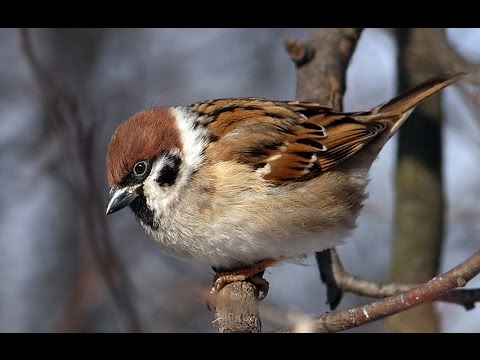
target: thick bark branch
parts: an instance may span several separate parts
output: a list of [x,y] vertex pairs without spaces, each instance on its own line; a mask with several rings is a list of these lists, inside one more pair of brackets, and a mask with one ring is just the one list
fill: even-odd
[[346,87],[346,71],[352,55],[362,31],[362,29],[356,28],[336,28],[332,29],[319,29],[313,30],[308,40],[304,44],[296,40],[289,40],[285,41],[285,47],[291,59],[295,62],[297,69],[297,82],[296,99],[304,101],[313,101],[333,108],[337,110],[342,110],[343,106],[343,98]]
[[259,312],[258,290],[254,285],[246,281],[241,282],[236,282],[228,284],[220,291],[216,299],[217,303],[215,306],[215,317],[213,324],[217,331],[223,333],[241,332],[256,333],[261,332],[261,322]]

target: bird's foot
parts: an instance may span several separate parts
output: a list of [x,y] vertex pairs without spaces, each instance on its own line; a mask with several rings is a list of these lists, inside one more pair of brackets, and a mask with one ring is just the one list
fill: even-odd
[[261,294],[258,300],[262,300],[267,296],[269,288],[269,282],[262,277],[265,269],[276,263],[278,261],[271,259],[264,259],[252,265],[231,271],[226,271],[218,272],[215,276],[213,285],[208,298],[207,305],[210,310],[210,305],[215,303],[215,298],[223,287],[228,284],[239,281],[248,281],[255,285]]

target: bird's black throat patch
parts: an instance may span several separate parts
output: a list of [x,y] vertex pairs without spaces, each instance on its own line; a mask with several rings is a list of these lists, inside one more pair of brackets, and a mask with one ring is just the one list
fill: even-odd
[[137,219],[154,230],[156,230],[159,228],[159,224],[154,220],[154,215],[153,211],[149,209],[146,203],[146,199],[144,195],[142,190],[140,195],[132,201],[129,205],[135,215]]

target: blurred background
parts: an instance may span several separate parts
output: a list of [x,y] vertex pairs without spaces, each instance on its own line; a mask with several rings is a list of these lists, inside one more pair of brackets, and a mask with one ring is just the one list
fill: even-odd
[[[282,100],[294,99],[296,86],[295,66],[284,51],[283,42],[287,39],[307,40],[311,29],[206,29],[31,29],[23,33],[18,29],[0,29],[0,148],[2,195],[0,199],[0,332],[213,332],[212,316],[198,294],[211,286],[213,274],[210,268],[196,262],[176,259],[163,254],[143,232],[130,211],[123,211],[107,217],[103,214],[109,190],[105,174],[105,156],[109,138],[119,123],[138,110],[158,105],[179,105],[216,97],[256,96]],[[440,267],[442,271],[448,270],[479,249],[480,215],[479,194],[480,119],[474,111],[469,111],[457,87],[449,87],[442,92],[444,111],[443,146],[447,225]],[[392,216],[396,137],[385,146],[372,168],[368,199],[356,230],[349,242],[337,249],[347,272],[375,281],[387,281],[392,235]],[[364,29],[347,72],[347,88],[344,100],[344,110],[364,110],[396,95],[396,44],[390,29]],[[270,291],[264,303],[280,309],[311,315],[328,312],[325,290],[312,255],[304,266],[285,264],[269,269],[264,277],[270,282]],[[467,310],[457,305],[436,303],[443,332],[480,332],[480,309]],[[457,51],[472,62],[480,62],[480,29],[447,29],[448,38]],[[369,303],[373,300],[346,293],[338,310]],[[350,330],[350,332],[383,331],[382,321]],[[262,317],[264,332],[283,326],[274,318]],[[480,287],[478,275],[466,287]]]

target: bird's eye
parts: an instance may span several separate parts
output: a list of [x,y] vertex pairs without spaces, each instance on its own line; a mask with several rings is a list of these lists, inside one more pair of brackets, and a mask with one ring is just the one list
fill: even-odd
[[141,176],[145,175],[146,171],[147,171],[148,165],[146,161],[138,161],[134,166],[133,171],[136,176]]

